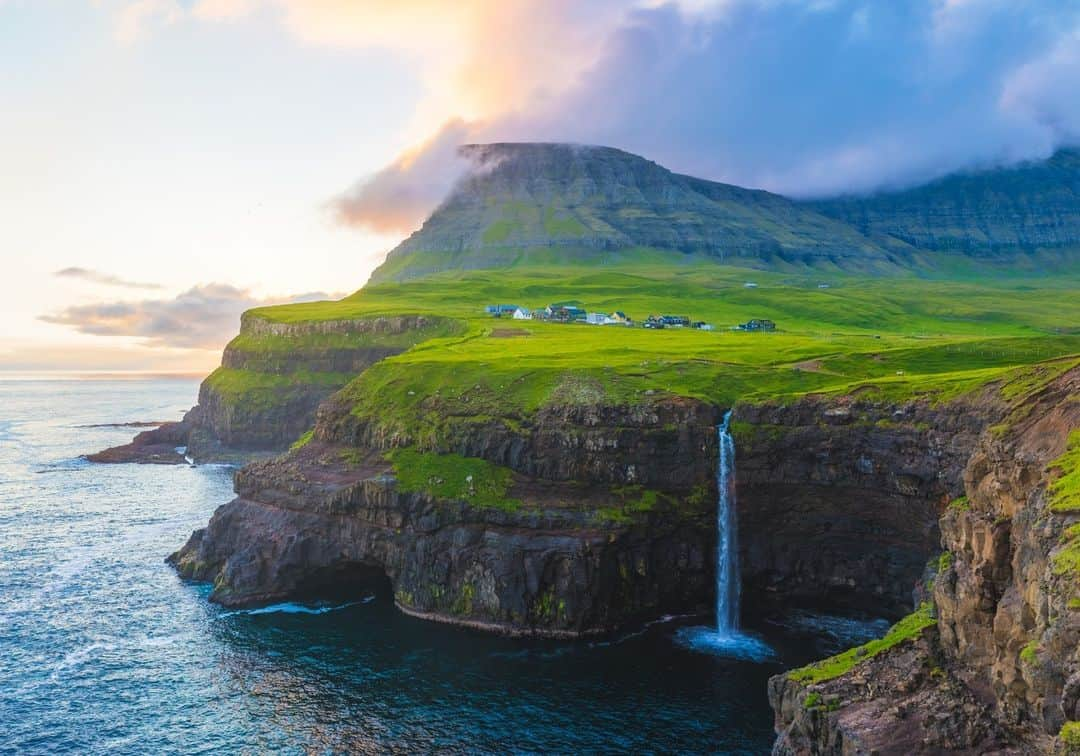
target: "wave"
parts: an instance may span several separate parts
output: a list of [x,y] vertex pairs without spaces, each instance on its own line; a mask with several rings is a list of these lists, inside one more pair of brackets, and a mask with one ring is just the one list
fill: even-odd
[[68,670],[82,665],[95,659],[100,651],[115,651],[118,647],[115,643],[104,640],[98,640],[79,647],[67,653],[52,666],[52,670],[49,676],[50,681],[54,682],[60,679],[62,674]]
[[372,595],[359,600],[336,605],[316,605],[312,606],[291,602],[287,602],[251,609],[236,610],[224,613],[218,616],[221,618],[244,615],[249,616],[272,614],[296,614],[319,615],[348,608],[354,606],[370,603],[376,598]]

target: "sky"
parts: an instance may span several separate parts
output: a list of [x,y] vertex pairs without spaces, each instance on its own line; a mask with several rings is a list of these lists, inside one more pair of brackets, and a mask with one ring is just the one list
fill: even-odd
[[455,149],[466,142],[538,140],[606,144],[644,155],[674,170],[801,197],[870,192],[914,184],[956,170],[1042,158],[1080,138],[1080,0],[576,0],[0,0],[0,287],[5,315],[0,333],[0,370],[205,372],[216,364],[244,309],[261,304],[340,296],[358,289],[386,252],[420,224],[466,169]]

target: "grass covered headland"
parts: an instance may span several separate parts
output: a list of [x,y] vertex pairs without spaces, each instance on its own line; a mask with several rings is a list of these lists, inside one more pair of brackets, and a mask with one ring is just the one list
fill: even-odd
[[[1076,277],[931,280],[913,277],[867,278],[836,273],[787,274],[721,266],[707,261],[659,264],[645,256],[642,261],[602,267],[522,268],[435,275],[411,282],[372,285],[341,301],[295,304],[253,310],[249,315],[272,323],[295,324],[403,315],[426,315],[453,320],[457,327],[442,329],[405,352],[374,364],[344,388],[359,413],[414,434],[436,427],[444,418],[525,417],[548,403],[631,403],[659,393],[690,396],[727,406],[737,401],[795,397],[810,393],[852,393],[893,401],[920,395],[940,402],[997,381],[1004,396],[1025,394],[1075,364],[1080,354],[1080,286]],[[553,302],[573,302],[589,312],[625,312],[640,323],[650,314],[675,313],[712,324],[713,331],[672,328],[660,330],[494,318],[484,313],[485,304],[512,303],[535,310]],[[773,319],[778,331],[771,333],[734,332],[731,327],[755,318]]]

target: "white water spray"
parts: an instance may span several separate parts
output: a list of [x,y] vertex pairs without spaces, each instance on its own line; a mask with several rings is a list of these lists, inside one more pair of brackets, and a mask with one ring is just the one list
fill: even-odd
[[718,489],[717,524],[718,532],[716,588],[716,616],[717,632],[722,635],[729,635],[738,631],[740,606],[740,580],[738,563],[737,508],[735,481],[735,444],[729,429],[731,414],[729,409],[718,429],[718,464],[716,477]]

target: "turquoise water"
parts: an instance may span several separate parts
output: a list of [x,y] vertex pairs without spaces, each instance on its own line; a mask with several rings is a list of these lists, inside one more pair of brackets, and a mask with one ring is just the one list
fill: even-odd
[[132,429],[79,427],[98,423],[174,419],[193,402],[197,385],[191,381],[0,381],[0,753],[324,753],[400,751],[489,752],[767,752],[774,736],[764,688],[769,675],[880,631],[880,625],[811,616],[743,623],[776,652],[760,661],[700,653],[677,642],[679,629],[709,620],[707,616],[656,623],[602,643],[512,641],[401,616],[386,597],[358,596],[334,605],[286,605],[236,612],[208,603],[206,587],[185,584],[161,561],[232,495],[230,468],[90,465],[78,455],[130,440]]

